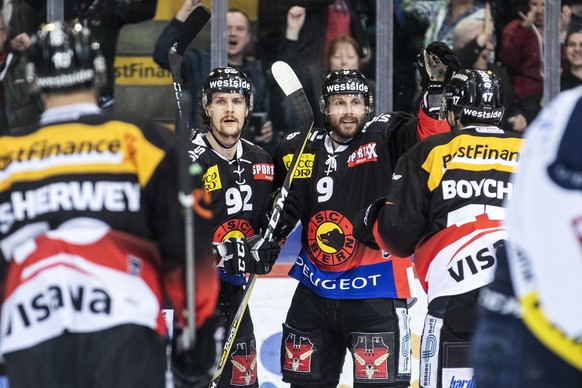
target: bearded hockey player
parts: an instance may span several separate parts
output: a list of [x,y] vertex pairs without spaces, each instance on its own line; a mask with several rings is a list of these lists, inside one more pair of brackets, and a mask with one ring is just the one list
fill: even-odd
[[436,388],[474,384],[468,356],[469,342],[475,326],[477,296],[480,288],[492,281],[496,260],[495,249],[506,240],[506,231],[502,224],[504,216],[503,202],[511,199],[513,188],[510,179],[521,158],[520,148],[522,142],[518,133],[505,131],[496,126],[501,120],[504,111],[502,92],[499,81],[491,71],[462,70],[454,74],[446,87],[442,114],[447,120],[453,131],[428,138],[405,153],[397,163],[387,197],[380,198],[357,216],[358,232],[362,240],[377,243],[383,250],[399,256],[414,255],[416,269],[421,283],[428,295],[428,310],[421,342],[420,387]]
[[[373,99],[365,77],[358,70],[335,70],[328,75],[321,89],[320,107],[326,118],[325,128],[314,131],[308,140],[291,188],[301,194],[302,249],[289,274],[300,282],[295,292],[283,329],[281,360],[283,379],[294,387],[337,387],[347,349],[352,353],[354,364],[354,387],[408,387],[410,380],[410,336],[407,300],[410,296],[408,272],[411,268],[410,259],[391,256],[386,252],[372,249],[358,242],[354,236],[354,217],[360,209],[387,191],[390,176],[399,157],[423,137],[448,130],[446,122],[431,117],[430,107],[438,111],[444,78],[458,67],[458,62],[446,45],[436,41],[419,55],[425,88],[432,88],[423,102],[418,118],[403,112],[384,113],[368,121],[373,111]],[[299,137],[291,133],[282,143],[276,163],[277,177],[283,179]],[[438,103],[427,106],[427,101]]]

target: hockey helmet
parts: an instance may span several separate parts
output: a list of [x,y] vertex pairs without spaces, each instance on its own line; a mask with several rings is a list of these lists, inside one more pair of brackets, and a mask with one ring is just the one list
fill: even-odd
[[489,70],[485,71],[468,69],[462,69],[454,74],[449,82],[445,87],[443,102],[443,107],[441,113],[444,117],[448,111],[452,111],[455,115],[455,119],[459,119],[463,125],[476,124],[496,125],[500,123],[504,112],[502,87],[499,80],[495,74]]
[[56,22],[44,24],[31,39],[31,44],[28,52],[29,62],[27,66],[27,81],[44,92],[55,91],[66,92],[71,90],[94,87],[101,87],[106,81],[106,68],[105,61],[100,52],[100,47],[99,43],[91,39],[90,29],[77,22],[70,22]]
[[238,69],[231,67],[220,67],[212,70],[209,74],[203,85],[200,96],[200,101],[203,111],[212,100],[212,94],[217,92],[230,93],[238,93],[244,96],[246,102],[250,112],[253,108],[253,101],[252,86],[248,78],[244,72]]
[[370,92],[370,88],[366,79],[358,70],[352,69],[344,69],[340,70],[334,70],[329,73],[322,85],[320,99],[319,98],[320,111],[325,114],[329,104],[330,95],[345,94],[362,94],[364,98],[366,107],[366,114],[372,113],[374,109],[373,104],[373,97]]

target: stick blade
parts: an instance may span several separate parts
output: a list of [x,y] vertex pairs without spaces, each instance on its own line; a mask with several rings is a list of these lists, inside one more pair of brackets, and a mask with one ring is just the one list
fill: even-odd
[[288,98],[291,105],[297,115],[300,125],[301,130],[306,130],[310,128],[314,120],[314,116],[313,112],[301,83],[292,68],[286,63],[282,61],[278,61],[273,64],[271,68],[273,76],[280,87]]
[[281,88],[286,96],[288,96],[294,92],[302,88],[302,86],[294,71],[292,69],[286,62],[280,61],[274,62],[271,68],[273,76],[278,84]]
[[205,6],[199,6],[193,10],[185,21],[177,37],[177,52],[181,57],[190,44],[212,17],[210,12]]

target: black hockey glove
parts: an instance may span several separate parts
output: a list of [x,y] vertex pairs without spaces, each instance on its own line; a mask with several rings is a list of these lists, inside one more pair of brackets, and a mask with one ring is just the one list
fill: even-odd
[[280,251],[280,247],[278,243],[274,241],[268,241],[259,235],[255,235],[248,238],[231,238],[227,240],[222,244],[218,246],[218,251],[224,260],[224,270],[230,275],[245,273],[266,274],[270,272],[277,258]]
[[224,321],[222,317],[219,313],[214,313],[201,327],[196,330],[196,341],[193,348],[187,349],[182,345],[182,340],[185,333],[180,329],[175,330],[173,338],[171,359],[174,385],[175,388],[198,387],[207,387],[211,380],[215,371],[222,353],[222,349],[224,337]]
[[[285,199],[283,209],[276,227],[273,232],[273,238],[275,241],[279,241],[287,237],[295,227],[301,216],[302,210],[302,195],[299,191],[290,190]],[[280,188],[274,194],[274,204],[281,200]],[[266,214],[267,224],[270,218],[271,212]]]
[[376,200],[366,208],[359,211],[354,220],[354,225],[353,236],[361,243],[375,250],[379,250],[380,248],[375,239],[373,233],[373,226],[376,221],[379,210],[386,204],[386,197],[381,197]]
[[420,85],[423,89],[442,88],[451,78],[454,72],[460,70],[460,63],[457,57],[448,46],[443,42],[435,41],[431,43],[417,55],[417,67],[421,77]]

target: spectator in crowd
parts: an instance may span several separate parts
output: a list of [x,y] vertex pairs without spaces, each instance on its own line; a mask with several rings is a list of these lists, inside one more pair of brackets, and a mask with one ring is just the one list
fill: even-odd
[[[433,41],[442,41],[452,48],[453,29],[458,22],[466,18],[478,17],[483,18],[483,5],[480,1],[470,0],[440,0],[432,1],[402,0],[402,8],[405,13],[411,15],[422,23],[429,25],[424,34],[424,46]],[[415,83],[415,95],[413,99],[413,105],[417,105],[420,98],[421,91]]]
[[473,0],[442,0],[430,1],[402,0],[402,7],[404,11],[414,14],[421,20],[429,24],[425,33],[425,37],[424,41],[425,45],[433,41],[442,41],[452,48],[453,38],[453,29],[458,22],[467,17],[482,17],[482,12],[483,6],[482,2]]
[[505,28],[502,33],[501,46],[499,50],[499,57],[501,61],[508,69],[518,108],[528,122],[531,123],[541,108],[541,102],[543,95],[543,72],[542,61],[543,57],[544,15],[544,0],[529,0],[527,14],[520,12],[520,18],[512,20]]
[[465,18],[458,23],[453,30],[453,50],[457,56],[463,68],[470,68],[478,70],[490,70],[496,74],[501,84],[504,97],[504,101],[505,113],[499,127],[520,132],[524,131],[527,125],[525,117],[518,111],[509,76],[506,68],[499,62],[494,60],[494,48],[495,38],[490,5],[487,3],[485,6],[484,19],[478,18]]
[[[269,110],[269,94],[266,80],[260,61],[252,60],[245,55],[251,39],[250,21],[248,15],[238,9],[230,9],[227,13],[227,58],[228,66],[240,69],[247,75],[253,86],[254,109],[255,113],[262,113],[260,121],[252,120],[251,125],[246,128],[243,137],[255,143],[265,149],[268,153],[273,154],[278,146],[280,139],[274,131]],[[181,71],[185,89],[189,91],[192,96],[197,96],[204,82],[210,71],[210,56],[208,52],[195,48],[190,48],[184,53],[182,62]],[[169,70],[169,64],[168,51],[174,42],[183,23],[193,10],[200,4],[200,0],[184,0],[183,5],[172,20],[163,30],[156,43],[153,56],[156,63],[161,67]],[[198,127],[203,127],[200,106],[194,106],[192,121]],[[261,125],[256,129],[254,125]]]
[[1,134],[15,133],[23,130],[25,126],[31,125],[37,121],[43,109],[38,93],[31,89],[26,81],[26,59],[21,52],[16,49],[17,44],[12,44],[6,39],[9,33],[8,27],[4,22],[4,16],[0,13],[0,99],[1,103],[0,114],[0,130]]
[[[142,22],[154,17],[157,5],[157,0],[65,0],[63,5],[65,20],[71,20],[77,18],[92,29],[95,39],[101,43],[101,49],[105,59],[107,71],[107,82],[100,88],[99,103],[100,108],[108,110],[113,108],[114,102],[114,92],[115,82],[114,63],[119,33],[124,25]],[[30,35],[38,28],[41,23],[46,21],[46,1],[38,0],[15,0],[12,5],[12,15],[9,23],[12,42],[15,49],[21,51],[25,50],[30,41]]]
[[[99,51],[99,44],[91,39],[89,28],[75,22],[55,22],[43,26],[32,38],[28,53],[31,81],[37,85],[46,108],[38,125],[25,133],[0,137],[0,151],[3,156],[3,173],[0,179],[0,197],[3,213],[0,229],[3,289],[1,314],[3,323],[0,352],[5,360],[10,385],[14,387],[77,387],[90,385],[94,387],[165,387],[166,353],[166,330],[161,314],[162,301],[168,297],[173,301],[180,325],[184,325],[186,291],[184,286],[185,232],[178,199],[177,164],[178,139],[166,127],[139,118],[102,113],[97,104],[98,87],[106,81],[104,60]],[[194,347],[183,348],[192,362],[189,376],[193,378],[207,375],[217,361],[219,319],[214,313],[218,292],[218,281],[209,239],[197,235],[195,307],[198,342]],[[205,220],[199,217],[203,230]]]
[[[308,12],[305,7],[295,6],[288,9],[285,36],[285,43],[281,46],[280,59],[290,64],[294,69],[303,85],[309,85],[306,92],[315,115],[315,126],[323,126],[324,118],[319,108],[319,101],[320,87],[326,74],[331,70],[346,69],[359,69],[363,59],[364,52],[355,39],[348,35],[342,34],[335,37],[325,43],[327,55],[323,62],[313,59],[304,61],[302,52],[304,43],[300,43],[299,37],[303,35],[304,28],[307,28]],[[350,57],[351,61],[342,63],[341,57],[345,57],[344,61]]]
[[[363,58],[370,56],[370,48],[366,33],[363,29],[358,15],[356,15],[348,0],[276,0],[275,4],[269,0],[259,0],[259,17],[257,51],[257,56],[264,58],[264,64],[268,66],[275,61],[281,59],[289,63],[296,71],[298,66],[317,66],[320,73],[326,66],[330,42],[338,36],[343,35],[352,36],[358,43],[361,51],[358,55]],[[285,57],[285,51],[292,45],[290,53],[294,56],[298,53],[299,57]],[[289,21],[294,23],[293,27],[288,25]]]
[[[360,50],[358,43],[350,36],[341,35],[331,41],[329,51],[329,55],[325,66],[327,72],[336,70],[351,69],[361,70],[362,59],[359,54]],[[309,100],[315,115],[315,123],[323,123],[324,117],[319,105],[319,98],[322,84],[325,78],[325,73],[321,72],[317,74],[317,69],[303,73],[302,85]],[[371,95],[374,96],[375,90],[375,82],[372,80],[367,80]]]
[[479,301],[482,307],[472,345],[471,356],[474,367],[477,387],[509,387],[518,388],[541,387],[582,387],[582,310],[577,298],[582,292],[580,277],[582,273],[581,227],[582,191],[582,160],[579,148],[582,143],[582,87],[563,93],[547,104],[527,130],[518,172],[512,179],[513,195],[507,207],[506,226],[510,240],[496,248],[498,261],[493,282],[483,289]]
[[[320,78],[326,72],[329,49],[332,40],[341,35],[354,37],[360,48],[359,57],[363,59],[370,59],[370,48],[366,33],[363,28],[358,15],[354,12],[349,0],[275,0],[259,0],[259,9],[257,55],[262,60],[268,75],[270,65],[277,60],[283,60],[292,67],[302,83],[307,84],[311,78]],[[271,81],[271,106],[279,112],[280,126],[288,133],[297,130],[293,112],[285,102],[285,97],[275,83]],[[319,113],[317,98],[311,101],[316,120],[315,125],[323,125],[322,117]]]
[[12,53],[10,53],[7,47],[7,28],[4,22],[4,17],[0,13],[0,81],[2,81],[0,84],[0,134],[5,135],[9,132],[8,127],[6,106],[4,81],[6,73],[14,57]]
[[569,65],[568,70],[564,70],[560,78],[561,90],[566,90],[582,85],[582,29],[577,29],[568,33],[565,42],[566,57]]
[[[473,385],[473,373],[468,360],[469,345],[475,326],[479,289],[492,281],[495,267],[495,248],[508,238],[502,225],[504,200],[511,199],[513,187],[509,181],[520,160],[521,137],[518,133],[501,129],[496,126],[501,120],[504,110],[499,81],[491,71],[464,69],[455,73],[445,88],[443,112],[452,131],[432,136],[417,144],[400,157],[393,173],[387,196],[378,199],[356,215],[354,235],[361,241],[370,245],[378,244],[382,250],[401,257],[413,254],[420,282],[428,295],[428,311],[425,321],[421,343],[420,387],[444,388]],[[483,385],[489,387],[500,385]]]

